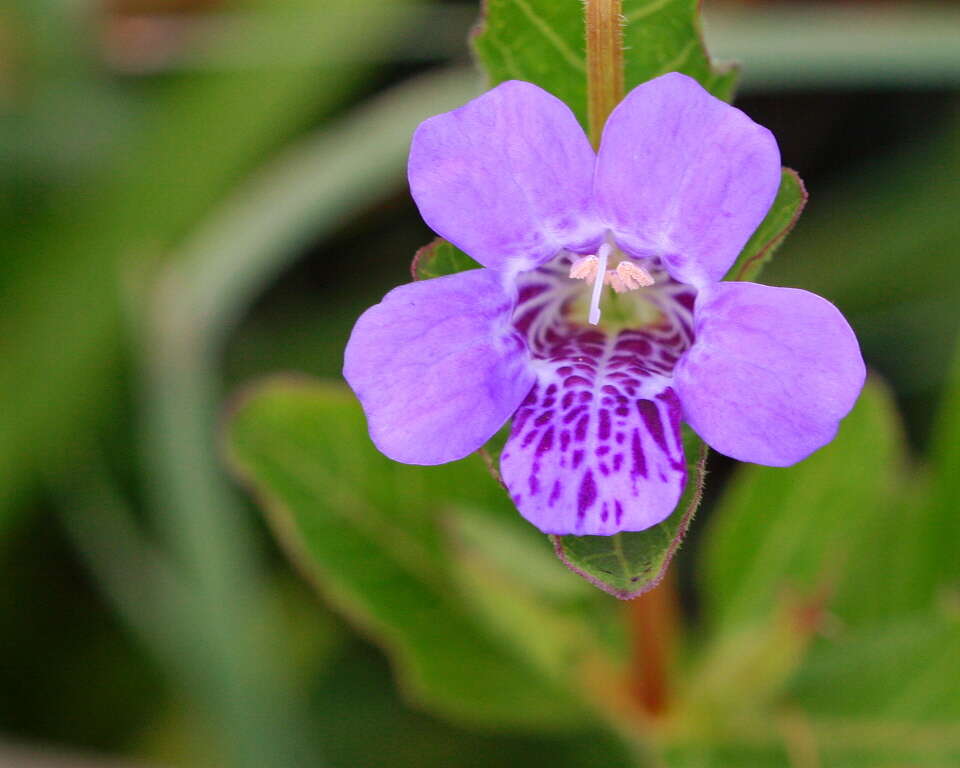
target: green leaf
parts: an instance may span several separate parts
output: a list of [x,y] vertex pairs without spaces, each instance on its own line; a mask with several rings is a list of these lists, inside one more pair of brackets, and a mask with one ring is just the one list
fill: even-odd
[[[492,632],[547,678],[561,682],[578,677],[574,672],[587,654],[595,661],[605,654],[598,648],[595,623],[587,622],[582,612],[561,609],[572,606],[571,598],[581,597],[589,587],[580,580],[572,578],[551,555],[546,541],[530,529],[494,520],[483,514],[459,509],[449,512],[446,518],[452,550],[451,567],[464,599]],[[613,664],[605,663],[604,668],[613,669]]]
[[[473,39],[474,50],[492,85],[515,78],[535,83],[567,103],[585,127],[587,118],[585,43],[583,4],[579,2],[548,0],[488,0],[480,27]],[[718,97],[730,100],[737,75],[734,69],[716,70],[712,68],[702,41],[697,0],[623,0],[623,12],[626,22],[624,33],[625,84],[628,89],[669,71],[679,71],[694,77]]]
[[700,19],[700,0],[623,0],[623,14],[625,19],[624,40],[625,83],[627,90],[656,76],[675,71],[686,74],[696,79],[708,90],[720,99],[731,101],[739,74],[735,66],[713,66],[704,44]]
[[481,266],[463,252],[447,241],[437,237],[430,243],[422,247],[416,252],[411,266],[411,270],[414,280],[429,279],[453,274]]
[[960,515],[957,510],[957,500],[960,496],[960,344],[955,345],[953,364],[941,402],[931,452],[931,462],[934,471],[931,498],[925,521],[927,530],[935,532],[928,552],[929,574],[936,574],[939,584],[948,584],[956,591],[960,591],[960,559],[957,549],[960,544]]
[[669,768],[730,768],[730,766],[742,766],[752,768],[783,768],[789,764],[789,756],[783,747],[745,746],[717,746],[701,744],[694,746],[671,746],[665,752],[663,764]]
[[[861,620],[882,610],[885,591],[897,578],[878,554],[876,543],[898,533],[894,507],[902,471],[901,436],[890,394],[875,380],[869,381],[852,413],[844,420],[834,441],[804,461],[788,469],[745,465],[738,470],[708,526],[702,584],[707,611],[715,626],[736,627],[768,615],[787,589],[809,592],[822,588],[832,595],[830,607],[847,621]],[[864,589],[851,587],[858,582],[873,582]]]
[[283,380],[259,386],[239,404],[228,424],[227,444],[232,466],[259,499],[278,538],[299,568],[329,602],[383,647],[393,660],[401,687],[417,702],[454,720],[473,725],[521,727],[531,729],[570,727],[590,717],[561,684],[547,676],[509,640],[495,633],[472,614],[451,573],[437,510],[450,504],[499,499],[501,512],[515,516],[500,489],[488,480],[478,457],[442,467],[421,468],[398,464],[382,456],[369,441],[360,407],[344,387]]
[[[121,307],[124,290],[139,284],[226,191],[273,150],[341,102],[373,66],[370,61],[336,65],[340,51],[381,44],[396,27],[398,3],[339,0],[319,6],[299,0],[252,0],[243,4],[246,13],[262,15],[258,23],[234,25],[237,35],[218,35],[214,46],[225,58],[256,50],[265,63],[264,45],[303,50],[303,54],[280,66],[231,66],[229,70],[173,77],[145,90],[117,89],[111,80],[109,90],[134,93],[109,133],[109,153],[95,160],[96,173],[74,177],[58,185],[48,204],[49,214],[25,218],[31,226],[3,233],[5,258],[0,273],[6,311],[0,320],[3,366],[0,372],[0,399],[8,405],[0,435],[0,485],[13,491],[0,497],[0,526],[13,510],[8,498],[42,474],[70,464],[61,449],[86,431],[111,422],[110,409],[123,402],[120,357],[125,347],[126,309],[143,306],[138,298]],[[52,3],[46,11],[33,14],[46,35],[68,18],[79,25],[63,35],[72,45],[57,50],[57,63],[72,73],[91,68],[88,58],[70,58],[86,31],[86,18]],[[72,109],[54,114],[74,146],[89,146],[84,121]],[[37,84],[55,89],[59,110],[69,103],[62,98],[63,82]],[[143,101],[143,112],[130,114]]]
[[557,2],[553,0],[489,0],[485,4],[480,26],[472,41],[476,56],[493,86],[513,78],[537,84],[562,100],[573,110],[582,125],[587,125],[585,41],[583,4],[579,2]]
[[766,216],[745,246],[727,275],[727,279],[741,281],[754,281],[795,224],[805,206],[808,196],[803,183],[798,174],[791,169],[783,168],[780,188],[774,201]]
[[791,713],[756,723],[752,733],[735,745],[702,743],[673,747],[667,751],[663,764],[669,768],[729,768],[733,766],[752,768],[784,768],[788,766],[815,766],[823,768],[945,768],[956,765],[958,741],[955,728],[918,728],[891,721],[845,722],[818,722],[798,713]]
[[658,584],[687,531],[701,498],[704,481],[707,448],[693,433],[684,428],[684,445],[687,458],[688,482],[675,511],[665,521],[645,531],[622,533],[611,536],[552,536],[557,556],[572,570],[599,588],[621,599],[631,599],[649,590]]
[[[836,717],[884,717],[900,722],[960,722],[960,700],[956,683],[960,676],[960,613],[951,615],[911,616],[877,624],[855,631],[840,632],[815,646],[790,690],[791,697],[813,714]],[[960,750],[960,729],[957,729],[955,743]]]
[[530,525],[515,525],[519,516],[499,518],[486,513],[467,509],[457,509],[447,514],[447,526],[460,554],[483,561],[490,569],[508,577],[514,588],[524,588],[534,591],[541,602],[566,603],[594,594],[588,585],[581,580],[571,578],[569,573],[558,563],[547,540]]

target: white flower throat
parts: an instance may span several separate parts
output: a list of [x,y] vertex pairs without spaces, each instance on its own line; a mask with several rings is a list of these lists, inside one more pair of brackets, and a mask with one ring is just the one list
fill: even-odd
[[594,281],[588,317],[589,324],[598,325],[600,318],[600,301],[604,285],[610,285],[616,293],[622,293],[653,285],[655,281],[649,271],[630,260],[621,260],[615,269],[607,269],[610,254],[617,252],[615,246],[605,242],[600,247],[596,255],[588,255],[577,260],[570,266],[569,277],[573,279],[580,279],[587,282]]

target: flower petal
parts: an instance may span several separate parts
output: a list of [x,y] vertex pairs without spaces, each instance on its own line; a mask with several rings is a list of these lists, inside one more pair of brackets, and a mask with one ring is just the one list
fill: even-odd
[[776,195],[781,176],[779,149],[770,131],[752,122],[745,114],[710,95],[694,79],[673,72],[636,87],[612,113],[605,126],[597,163],[595,194],[599,214],[613,232],[620,246],[637,256],[660,256],[675,279],[699,286],[721,279],[767,212]]
[[538,265],[563,248],[581,251],[598,246],[603,234],[592,213],[591,192],[595,155],[575,117],[565,104],[539,87],[520,81],[508,81],[456,110],[430,118],[420,125],[413,136],[408,168],[411,192],[427,225],[488,268],[523,270]]
[[405,463],[432,465],[460,459],[479,448],[502,426],[526,396],[534,382],[525,342],[510,324],[516,296],[504,287],[501,274],[482,269],[399,286],[359,317],[345,351],[344,375],[364,407],[372,440],[386,456]]
[[501,456],[501,473],[520,514],[546,534],[611,535],[618,532],[643,530],[660,522],[673,512],[687,480],[680,430],[681,411],[678,399],[666,384],[660,353],[664,351],[644,332],[624,331],[611,338],[598,331],[583,331],[565,340],[554,357],[540,365],[538,382],[516,414],[510,437]]
[[682,403],[685,420],[713,449],[739,460],[782,467],[798,462],[833,439],[840,420],[850,411],[864,383],[865,369],[854,333],[839,311],[825,299],[803,290],[725,281],[699,297],[696,308],[696,342],[676,366],[674,385]]

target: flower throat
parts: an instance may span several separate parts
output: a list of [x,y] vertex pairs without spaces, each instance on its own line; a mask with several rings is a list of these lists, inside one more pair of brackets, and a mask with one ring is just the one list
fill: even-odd
[[[587,321],[592,325],[599,325],[601,317],[600,303],[605,285],[613,288],[614,296],[654,285],[656,281],[648,270],[628,258],[621,259],[615,268],[608,268],[612,257],[625,256],[615,246],[605,242],[600,247],[596,255],[589,255],[576,260],[570,265],[569,278],[592,283],[589,305],[586,309]],[[606,308],[613,311],[614,316],[608,319],[615,325],[634,323],[639,320],[644,324],[655,322],[659,314],[654,304],[648,301],[625,301],[611,300]],[[575,309],[582,311],[582,301],[574,301]]]

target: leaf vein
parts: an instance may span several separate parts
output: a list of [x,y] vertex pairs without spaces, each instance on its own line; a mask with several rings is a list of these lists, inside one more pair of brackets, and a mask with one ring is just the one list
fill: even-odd
[[663,74],[671,72],[678,71],[682,65],[686,63],[695,49],[698,41],[692,38],[681,50],[675,58],[664,64],[660,71]]
[[578,56],[549,25],[543,18],[539,16],[525,0],[514,0],[515,4],[552,45],[557,49],[565,60],[578,71],[585,72],[585,65],[582,57]]
[[625,20],[627,24],[634,22],[652,15],[672,3],[675,0],[654,0],[644,5],[625,15]]

